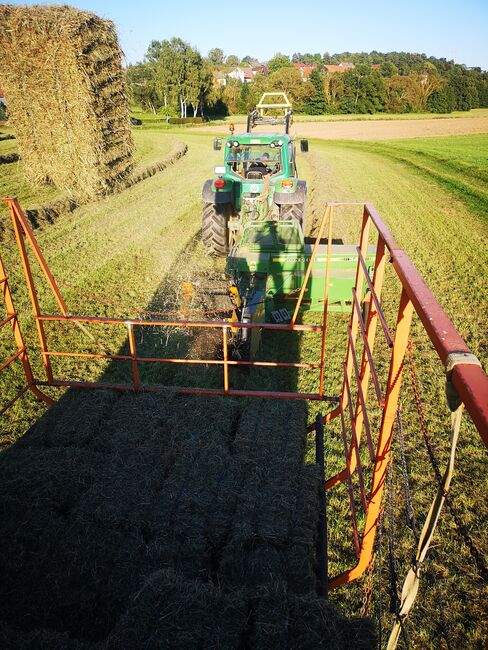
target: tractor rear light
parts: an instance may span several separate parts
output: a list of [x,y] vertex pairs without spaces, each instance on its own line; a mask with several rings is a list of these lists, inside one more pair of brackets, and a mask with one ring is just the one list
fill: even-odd
[[219,166],[215,166],[214,170],[215,174],[220,175],[221,175],[225,174],[226,170],[226,169],[225,165],[217,165]]
[[222,189],[225,185],[225,180],[221,179],[218,179],[214,181],[214,187],[217,189]]
[[294,180],[286,179],[288,180],[283,180],[281,184],[283,189],[292,189],[294,184],[293,181]]

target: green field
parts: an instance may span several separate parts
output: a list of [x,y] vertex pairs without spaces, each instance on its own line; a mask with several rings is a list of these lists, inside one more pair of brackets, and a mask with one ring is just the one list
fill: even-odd
[[[486,364],[488,353],[486,320],[488,267],[487,228],[487,135],[475,135],[373,143],[311,141],[309,154],[300,156],[297,167],[311,189],[305,228],[313,234],[326,201],[372,201],[416,265],[474,353]],[[188,152],[178,163],[125,191],[65,215],[37,232],[39,242],[72,311],[116,316],[135,315],[149,309],[165,312],[178,308],[183,280],[197,280],[201,286],[221,276],[224,262],[205,258],[199,236],[202,185],[221,156],[212,150],[212,135],[180,129],[157,130],[135,130],[138,166],[165,157],[178,139],[188,144]],[[486,632],[486,585],[449,513],[444,514],[425,570],[419,598],[407,625],[411,648],[482,648]],[[486,451],[472,425],[464,424],[452,494],[460,517],[477,547],[486,554],[483,537],[486,526]],[[417,323],[413,330],[424,404],[436,453],[444,463],[448,447],[448,417],[442,398],[442,369]],[[417,518],[421,523],[436,487],[422,439],[407,375],[402,395],[406,450]],[[343,567],[350,552],[346,491],[340,487],[331,494],[330,545],[333,572]],[[395,465],[393,490],[397,507],[395,538],[401,583],[415,546],[415,538],[405,526],[399,460]],[[7,234],[0,250],[9,271],[22,324],[29,343],[35,347],[35,333],[11,238]],[[21,162],[0,166],[0,194],[17,194],[28,206],[54,198],[48,191],[30,188],[21,181]],[[28,397],[10,411],[0,442],[7,448],[45,409]],[[357,612],[361,602],[363,582],[332,594],[348,613]],[[338,224],[334,235],[348,242],[355,241],[358,230],[358,214],[348,210]],[[388,613],[388,557],[384,546],[382,582],[376,573],[375,584],[383,595],[383,624],[386,631],[393,620]],[[58,350],[84,345],[83,333],[64,330],[49,333]],[[188,352],[186,340],[159,332],[144,345]],[[125,345],[125,334],[99,330],[96,334],[102,345],[116,352]],[[305,337],[293,352],[299,360],[317,359],[317,341]],[[340,465],[339,442],[334,432],[326,441],[329,472]],[[326,377],[329,391],[338,391],[340,358],[333,357]],[[283,384],[307,391],[311,388],[310,375],[284,376]],[[171,375],[161,373],[150,377],[181,385],[186,381],[184,368]],[[94,378],[113,371],[104,364],[89,363],[86,376]],[[60,362],[56,368],[81,376],[81,366]],[[263,387],[274,385],[275,377],[263,372],[257,377]],[[216,381],[212,373],[191,373],[196,381]],[[40,291],[45,306],[54,306],[46,291]],[[269,342],[268,354],[279,352],[275,342]],[[40,374],[39,356],[33,355],[36,372]],[[8,353],[4,335],[1,346],[2,357]],[[342,339],[331,334],[331,348]],[[391,288],[384,299],[399,295]],[[19,376],[11,384],[1,385],[8,392]]]

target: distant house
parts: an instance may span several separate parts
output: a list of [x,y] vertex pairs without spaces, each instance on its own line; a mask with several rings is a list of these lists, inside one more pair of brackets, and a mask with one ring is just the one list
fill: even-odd
[[313,70],[317,68],[317,67],[316,63],[310,66],[302,63],[293,63],[294,67],[299,70],[303,81],[305,82],[308,81]]
[[213,76],[214,84],[216,85],[225,86],[226,84],[226,74],[220,71],[215,71],[213,72]]
[[257,61],[255,61],[250,64],[253,75],[257,75],[255,74],[260,73],[266,75],[267,75],[269,71],[266,65],[261,63]]
[[336,65],[325,65],[324,67],[327,73],[346,72],[347,70],[354,69],[355,65],[351,63],[341,62],[340,64]]
[[227,79],[236,79],[244,83],[251,83],[254,79],[255,75],[259,73],[266,74],[269,72],[266,66],[258,61],[254,61],[249,66],[245,65],[236,66],[230,70],[214,70],[213,75],[214,85],[226,86],[227,82]]
[[244,83],[248,83],[252,82],[255,73],[253,71],[250,67],[237,66],[230,72],[226,74],[226,78],[237,79]]

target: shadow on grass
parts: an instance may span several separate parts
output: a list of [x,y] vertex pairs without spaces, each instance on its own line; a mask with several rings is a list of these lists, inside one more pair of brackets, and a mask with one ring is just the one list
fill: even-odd
[[[218,648],[290,647],[373,648],[373,628],[366,619],[346,620],[335,607],[316,596],[315,542],[317,525],[319,479],[315,466],[304,464],[306,415],[305,403],[295,400],[272,400],[179,395],[171,386],[156,395],[104,390],[69,390],[18,442],[0,456],[0,603],[1,607],[0,644],[4,648]],[[198,366],[175,367],[152,363],[142,378],[173,385],[221,385],[221,371]],[[165,338],[164,354],[182,357],[206,353],[210,359],[221,354],[220,339],[193,338],[185,331]],[[298,359],[298,337],[294,333],[263,334],[261,358]],[[155,293],[147,309],[154,310],[167,305],[172,282],[198,245],[196,237]],[[232,369],[232,386],[278,388],[265,369],[243,371]],[[138,340],[144,354],[158,356],[162,354],[161,333]],[[298,383],[294,369],[279,369],[283,388],[294,389]],[[120,373],[115,361],[106,371],[102,380],[115,381]]]

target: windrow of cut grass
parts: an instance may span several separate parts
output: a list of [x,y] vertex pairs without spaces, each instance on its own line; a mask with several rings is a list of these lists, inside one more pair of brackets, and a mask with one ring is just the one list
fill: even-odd
[[[23,161],[21,159],[2,166],[0,176],[0,196],[17,196],[24,209],[28,211],[33,224],[37,226],[46,221],[52,221],[49,215],[49,206],[65,203],[69,203],[64,194],[52,185],[35,186],[25,180]],[[169,133],[150,132],[138,130],[134,130],[133,136],[136,146],[134,158],[134,167],[130,179],[137,179],[148,169],[165,160],[179,141],[174,131]],[[15,139],[0,140],[0,157],[7,154],[17,153],[17,144]],[[0,127],[0,134],[7,136],[13,134],[12,128],[6,127]],[[0,223],[0,232],[3,227]],[[77,205],[73,201],[73,206]]]

